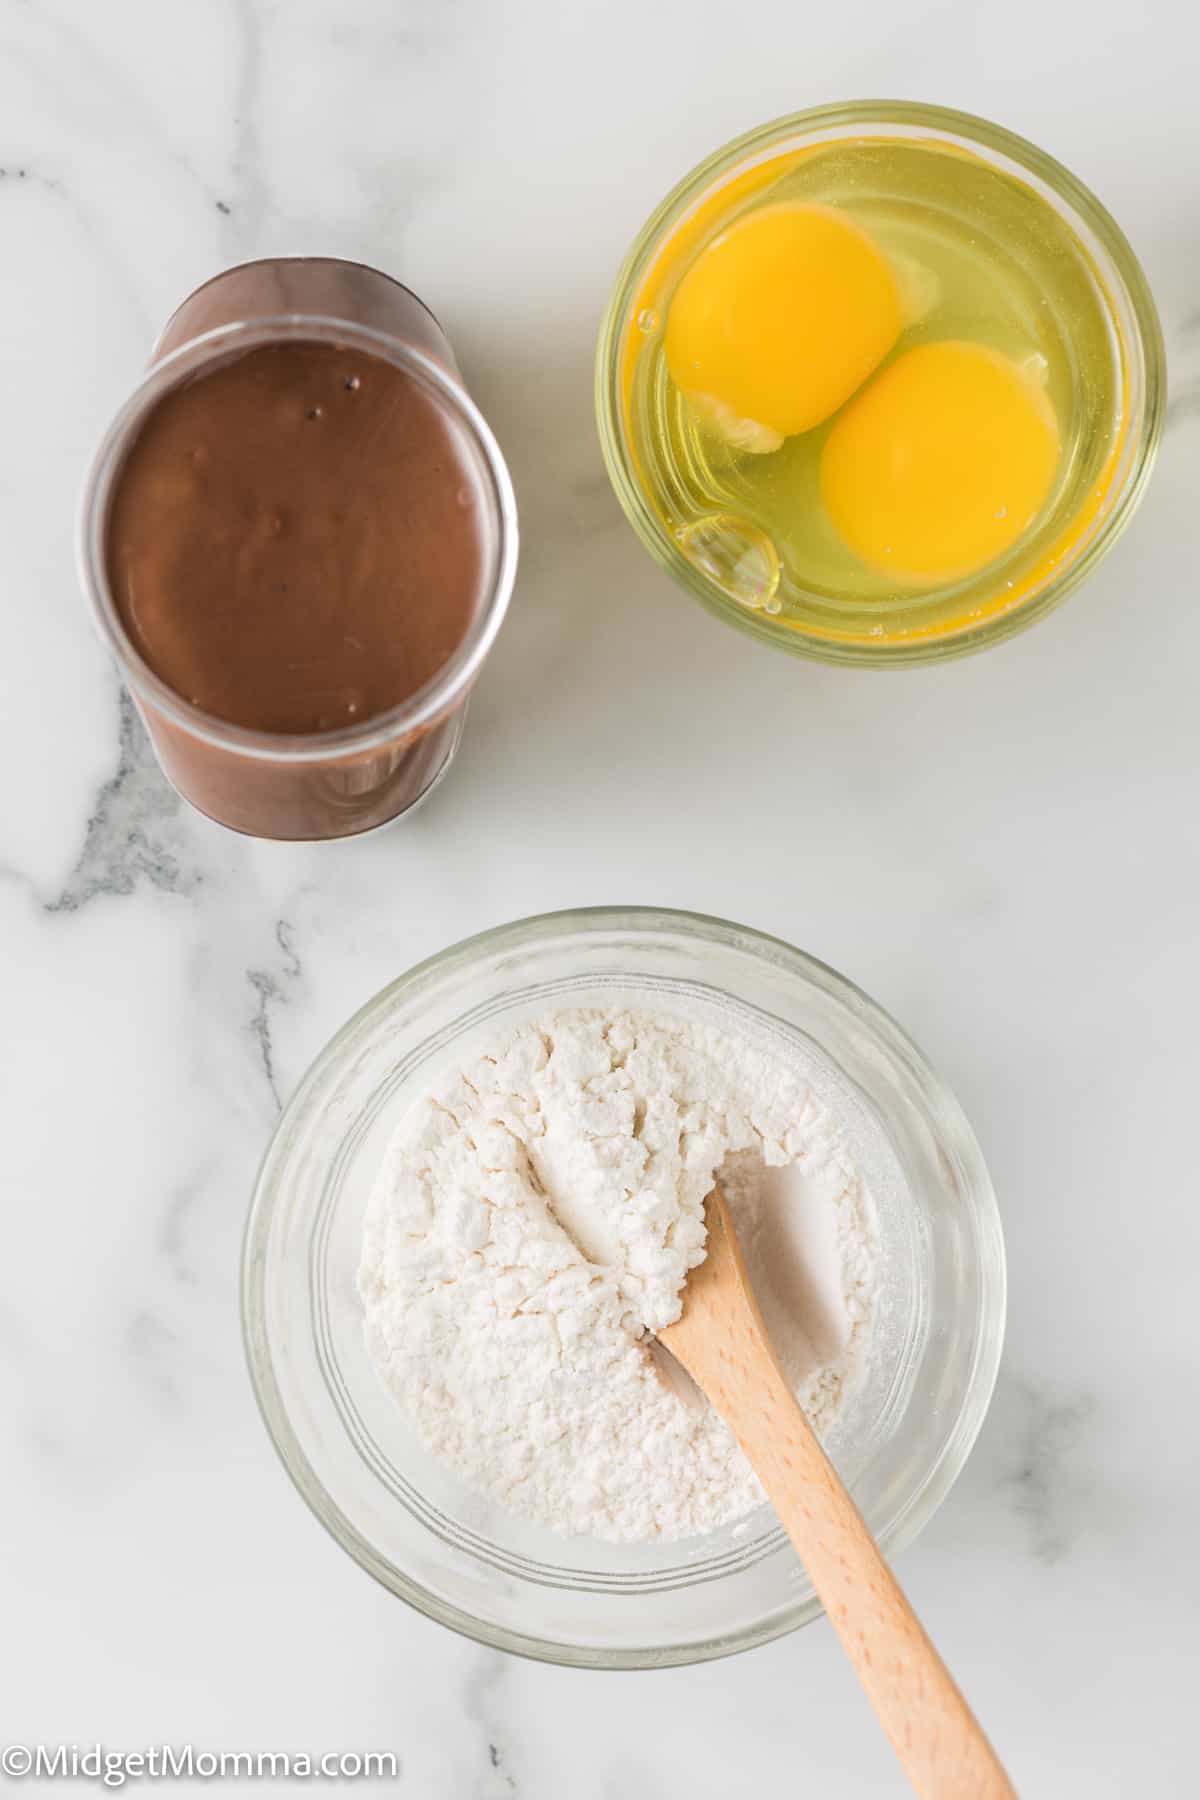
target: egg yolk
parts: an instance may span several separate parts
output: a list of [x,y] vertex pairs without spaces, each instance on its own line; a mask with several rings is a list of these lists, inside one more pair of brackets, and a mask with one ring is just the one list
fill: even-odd
[[744,448],[774,449],[783,437],[810,430],[841,407],[893,348],[904,323],[901,289],[891,264],[864,230],[841,213],[824,205],[781,202],[752,211],[723,231],[705,248],[680,281],[668,311],[664,349],[671,378],[723,434]]
[[947,341],[917,347],[900,356],[852,401],[835,423],[824,446],[820,468],[821,495],[829,517],[848,546],[868,564],[906,584],[922,584],[967,577],[1009,548],[1034,520],[1051,490],[1061,452],[1056,418],[1041,385],[1016,362],[991,348],[967,342]]

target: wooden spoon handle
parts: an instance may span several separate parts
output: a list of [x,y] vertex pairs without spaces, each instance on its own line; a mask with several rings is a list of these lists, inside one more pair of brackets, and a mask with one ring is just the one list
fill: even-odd
[[[737,1437],[802,1560],[830,1620],[916,1792],[926,1800],[1006,1800],[1016,1792],[980,1726],[916,1616],[845,1487],[823,1451],[777,1363],[720,1190],[708,1201],[709,1257],[688,1278],[693,1303],[661,1337],[688,1366]],[[733,1282],[722,1271],[736,1271]]]
[[999,1800],[1016,1794],[1000,1762],[821,1447],[782,1375],[764,1391],[762,1383],[738,1402],[739,1440],[800,1556],[827,1613],[916,1792],[927,1800]]

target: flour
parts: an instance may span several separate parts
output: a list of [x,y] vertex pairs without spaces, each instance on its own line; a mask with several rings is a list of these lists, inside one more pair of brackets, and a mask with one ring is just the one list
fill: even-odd
[[686,1275],[705,1255],[704,1201],[720,1175],[780,1359],[818,1433],[826,1432],[862,1371],[869,1346],[876,1291],[875,1215],[837,1123],[797,1073],[747,1042],[687,1019],[621,1011],[569,1011],[521,1028],[443,1079],[400,1121],[369,1203],[359,1278],[370,1358],[430,1451],[471,1485],[519,1516],[563,1532],[617,1540],[672,1539],[713,1530],[761,1504],[762,1490],[728,1430],[648,1334],[678,1318]]

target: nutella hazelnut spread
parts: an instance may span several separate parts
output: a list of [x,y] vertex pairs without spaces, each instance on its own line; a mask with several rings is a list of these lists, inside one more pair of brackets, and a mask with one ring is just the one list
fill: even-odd
[[455,419],[411,373],[360,349],[301,339],[270,343],[236,353],[166,392],[143,423],[117,476],[108,522],[106,558],[113,599],[132,644],[155,673],[184,700],[221,721],[270,733],[319,734],[361,724],[409,699],[442,669],[467,634],[487,580],[488,549],[478,475]]
[[435,316],[412,290],[367,265],[326,257],[281,257],[226,268],[193,291],[168,320],[151,354],[150,370],[98,449],[85,490],[80,547],[85,592],[141,714],[164,772],[183,798],[219,824],[255,837],[290,840],[336,839],[371,831],[413,810],[447,772],[460,741],[471,690],[500,626],[512,591],[518,535],[515,501],[500,449],[468,396],[449,340]]

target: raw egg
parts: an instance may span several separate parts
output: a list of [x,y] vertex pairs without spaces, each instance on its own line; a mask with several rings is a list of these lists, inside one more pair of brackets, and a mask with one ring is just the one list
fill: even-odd
[[844,405],[894,346],[904,323],[904,300],[895,271],[869,235],[849,217],[826,205],[781,202],[751,211],[719,234],[701,253],[680,281],[668,311],[664,349],[670,375],[696,408],[726,439],[746,450],[776,450],[783,438],[812,429]]
[[967,577],[1008,549],[1031,525],[1049,496],[1060,460],[1060,435],[1055,415],[1042,385],[1027,366],[984,345],[959,340],[926,344],[903,353],[858,394],[833,425],[821,455],[820,488],[827,515],[848,546],[869,565],[908,586]]

